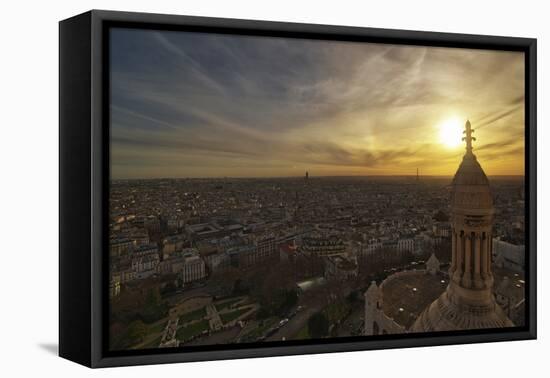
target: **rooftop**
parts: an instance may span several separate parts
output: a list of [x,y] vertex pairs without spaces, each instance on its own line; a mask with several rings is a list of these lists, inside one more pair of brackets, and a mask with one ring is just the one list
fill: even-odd
[[424,271],[417,271],[419,272],[391,277],[383,283],[383,309],[385,314],[392,318],[399,324],[407,328],[411,326],[423,310],[442,294],[448,285],[448,281],[447,277],[440,273],[433,275],[428,274]]
[[343,256],[331,256],[327,258],[332,261],[337,267],[338,269],[343,270],[353,270],[357,269],[357,265],[351,261],[342,257]]
[[493,265],[494,283],[494,290],[504,295],[517,298],[523,298],[525,295],[525,278],[524,273],[520,272],[516,272],[512,270],[505,268],[499,268]]

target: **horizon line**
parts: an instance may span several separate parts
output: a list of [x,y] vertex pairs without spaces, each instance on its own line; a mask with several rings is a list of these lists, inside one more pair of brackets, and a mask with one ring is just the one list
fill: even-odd
[[[305,174],[300,176],[193,176],[171,177],[151,177],[129,178],[110,178],[110,181],[119,181],[126,180],[124,181],[139,180],[172,180],[195,179],[281,179],[300,178],[305,179]],[[313,176],[309,174],[307,179],[322,178],[357,178],[380,177],[390,178],[393,177],[402,177],[413,178],[416,180],[417,176],[421,181],[422,178],[443,178],[454,177],[454,175],[422,175],[418,176],[416,174],[390,175],[327,175]],[[487,177],[502,178],[500,177],[524,178],[526,174],[509,174],[507,175],[487,175]]]

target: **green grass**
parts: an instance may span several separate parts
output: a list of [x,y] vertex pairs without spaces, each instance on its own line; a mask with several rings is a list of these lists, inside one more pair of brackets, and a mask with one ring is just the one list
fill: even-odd
[[228,308],[234,304],[241,301],[242,299],[240,298],[236,298],[238,299],[234,299],[226,300],[226,301],[215,304],[215,307],[218,312],[222,311],[223,309]]
[[167,322],[166,321],[162,321],[155,324],[149,326],[149,332],[150,334],[159,333],[163,332]]
[[145,342],[139,344],[135,347],[139,349],[150,348],[155,348],[159,347],[160,342],[162,338],[163,332],[166,325],[166,321],[162,321],[155,323],[148,326],[148,330],[146,338],[144,337]]
[[220,317],[223,323],[228,323],[236,319],[246,312],[250,311],[250,308],[243,308],[245,309],[236,310],[231,312],[220,314]]
[[197,322],[179,328],[176,333],[176,338],[181,341],[185,341],[191,338],[200,334],[204,331],[209,329],[209,322],[204,319]]
[[162,340],[162,335],[159,335],[143,345],[142,348],[146,349],[147,348],[158,348],[160,344],[161,338]]
[[278,321],[278,318],[274,317],[273,317],[266,319],[263,321],[263,325],[259,325],[254,329],[249,332],[244,336],[243,340],[248,341],[253,341],[262,336],[268,331],[268,329],[275,325]]
[[202,307],[202,308],[186,313],[180,316],[178,324],[182,325],[188,322],[201,319],[206,316],[206,311],[205,307]]
[[308,328],[307,323],[294,337],[293,339],[309,339],[310,337]]

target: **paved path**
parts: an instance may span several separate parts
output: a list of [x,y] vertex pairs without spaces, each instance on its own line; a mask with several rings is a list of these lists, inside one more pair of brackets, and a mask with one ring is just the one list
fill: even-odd
[[223,326],[220,316],[214,304],[210,304],[206,306],[207,317],[209,320],[209,325],[211,330],[215,331],[220,330]]
[[302,330],[302,328],[306,326],[308,319],[314,314],[320,311],[324,306],[324,304],[320,304],[313,306],[309,306],[297,314],[286,324],[280,328],[272,335],[267,338],[266,341],[280,341],[284,339],[289,340],[291,339]]
[[161,341],[159,348],[160,347],[172,347],[177,346],[178,342],[176,338],[176,335],[179,318],[174,318],[176,319],[169,319],[163,335]]

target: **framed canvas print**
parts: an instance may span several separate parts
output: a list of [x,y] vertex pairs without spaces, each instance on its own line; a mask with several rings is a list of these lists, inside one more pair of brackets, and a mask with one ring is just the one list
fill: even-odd
[[536,338],[536,179],[535,175],[536,39],[454,34],[101,11],[92,11],[60,22],[60,356],[91,367],[98,367],[528,339]]

